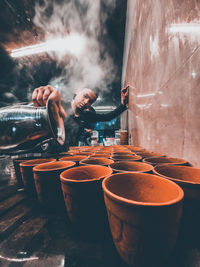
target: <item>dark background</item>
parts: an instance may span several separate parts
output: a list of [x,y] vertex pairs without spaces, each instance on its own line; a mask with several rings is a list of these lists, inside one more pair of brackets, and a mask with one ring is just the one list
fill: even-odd
[[[0,3],[0,106],[2,106],[16,102],[30,101],[31,93],[35,87],[48,84],[52,77],[59,76],[62,70],[60,66],[45,53],[16,59],[10,57],[9,53],[12,49],[43,41],[44,36],[44,32],[33,24],[33,18],[35,14],[34,7],[35,3],[39,1],[42,5],[42,1],[38,0],[1,0]],[[117,74],[114,81],[109,85],[111,89],[103,93],[102,101],[104,105],[117,105],[120,101],[121,77],[122,60],[123,52],[124,36],[126,9],[126,0],[116,0],[116,5],[115,9],[110,11],[106,10],[106,0],[101,0],[101,8],[102,16],[105,12],[109,13],[106,22],[102,19],[101,23],[104,23],[103,27],[106,27],[106,33],[102,31],[99,36],[99,41],[105,44],[112,58],[117,70]],[[51,2],[64,2],[61,0],[55,0]],[[75,1],[79,7],[79,1]],[[47,10],[46,13],[51,12],[51,10]]]

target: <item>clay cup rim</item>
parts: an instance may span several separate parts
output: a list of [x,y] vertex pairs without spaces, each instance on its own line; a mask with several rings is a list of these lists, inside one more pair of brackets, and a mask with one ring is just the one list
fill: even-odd
[[[139,173],[142,172],[153,171],[153,166],[149,164],[141,162],[127,161],[117,161],[110,164],[109,167],[113,169],[113,171],[130,172],[135,172]],[[123,165],[128,166],[128,168],[134,167],[133,168],[133,170],[126,170],[126,168],[123,168]],[[142,169],[143,168],[145,169]]]
[[76,163],[72,161],[52,161],[54,162],[49,162],[40,164],[34,167],[33,170],[35,172],[50,172],[64,169],[72,167],[76,165]]
[[85,159],[89,158],[87,157],[89,156],[79,155],[81,156],[76,155],[78,156],[66,156],[59,158],[59,161],[79,161]]
[[[112,174],[112,170],[111,168],[99,165],[86,165],[88,166],[83,166],[75,167],[71,169],[65,171],[60,174],[60,178],[61,182],[66,183],[82,183],[98,181],[104,179],[104,178],[109,176]],[[80,179],[76,176],[81,175],[83,178]],[[90,175],[95,176],[89,179]],[[99,173],[100,171],[100,175]]]
[[22,167],[33,167],[43,163],[53,162],[57,160],[53,158],[39,158],[37,159],[29,160],[21,162],[20,165]]
[[146,163],[153,164],[169,164],[174,165],[172,164],[177,165],[186,164],[187,162],[187,161],[183,159],[170,157],[165,157],[162,156],[158,157],[148,157],[143,159],[142,161]]
[[[178,202],[183,201],[182,200],[184,196],[184,192],[181,187],[172,181],[169,180],[156,175],[143,173],[125,172],[127,173],[121,173],[113,174],[107,177],[103,180],[102,187],[105,195],[106,195],[110,198],[116,202],[118,202],[124,205],[139,206],[145,206],[158,207],[167,206],[178,203]],[[175,195],[171,200],[157,202],[157,201],[151,202],[153,201],[140,201],[134,200],[130,198],[121,196],[116,193],[111,191],[108,187],[109,182],[113,182],[114,179],[116,179],[121,183],[119,187],[121,191],[123,189],[123,185],[124,184],[130,179],[137,182],[137,181],[141,181],[142,178],[148,182],[151,179],[154,183],[155,187],[155,183],[160,184],[163,189],[164,190],[167,184],[169,188],[176,190]],[[157,198],[156,190],[152,195],[156,196]],[[133,187],[129,186],[128,185],[128,190],[129,190]],[[127,180],[125,183],[125,179]],[[142,190],[140,193],[143,192]],[[128,178],[123,178],[126,177]]]
[[97,164],[102,165],[108,165],[114,162],[113,160],[107,158],[99,157],[92,157],[92,158],[80,160],[82,161],[78,162],[82,165],[99,165]]
[[[187,166],[183,166],[168,164],[163,164],[155,166],[153,170],[154,174],[158,175],[167,179],[169,179],[180,184],[187,185],[196,185],[194,186],[200,185],[200,168],[191,167]],[[169,176],[163,173],[167,172],[165,171],[170,171],[168,172],[173,173]],[[175,172],[176,170],[176,174]]]

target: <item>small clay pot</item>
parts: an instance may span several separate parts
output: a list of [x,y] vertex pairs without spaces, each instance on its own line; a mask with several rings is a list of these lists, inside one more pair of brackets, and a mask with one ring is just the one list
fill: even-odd
[[33,173],[38,200],[43,207],[49,211],[51,211],[62,210],[64,206],[64,201],[62,192],[61,188],[60,177],[61,172],[75,166],[76,163],[72,161],[58,161],[54,162],[50,162],[41,164],[38,165],[33,168]]
[[41,157],[37,157],[31,156],[33,157],[22,157],[14,158],[13,160],[13,164],[15,172],[15,176],[17,180],[18,186],[19,188],[23,188],[24,186],[22,179],[22,177],[20,169],[20,164],[21,162],[33,159],[39,158]]
[[198,244],[199,242],[200,228],[199,230],[200,220],[199,212],[200,208],[200,168],[188,167],[189,166],[166,165],[157,165],[154,169],[154,173],[161,176],[165,178],[173,181],[180,185],[184,191],[185,196],[183,208],[183,216],[181,226],[181,233],[180,231],[181,240],[185,241],[189,244],[193,245],[194,244]]
[[154,167],[154,171],[153,171],[155,174],[171,180],[175,182],[179,185],[181,186],[184,191],[185,195],[186,198],[200,200],[200,168],[197,168],[185,166],[180,166],[164,164],[162,165],[158,165]]
[[112,170],[107,167],[96,165],[92,165],[88,166],[82,166],[73,168],[62,172],[60,176],[63,194],[68,215],[71,221],[75,226],[84,231],[94,229],[98,232],[98,228],[103,226],[105,222],[106,218],[106,211],[104,202],[103,197],[102,184],[102,180],[106,177],[112,174]]
[[105,154],[101,153],[103,154],[97,153],[99,154],[96,153],[94,154],[93,154],[88,158],[111,158],[111,154]]
[[84,159],[85,159],[89,158],[86,156],[82,156],[84,155],[80,156],[76,155],[78,156],[66,156],[59,158],[59,161],[64,161],[62,160],[67,161],[72,161],[76,163],[76,166],[79,166],[79,162]]
[[134,152],[142,151],[146,150],[144,148],[130,145],[129,145],[125,146],[125,147]]
[[20,169],[25,190],[27,193],[29,197],[33,198],[37,198],[37,197],[34,180],[33,173],[33,167],[43,163],[49,162],[56,161],[56,159],[46,158],[41,158],[37,159],[34,159],[26,161],[21,162],[20,165]]
[[181,165],[185,165],[189,163],[183,159],[168,157],[150,157],[148,158],[144,158],[142,161],[145,163],[150,164],[154,166],[156,166],[158,164],[166,164]]
[[90,159],[85,159],[80,161],[79,164],[82,165],[96,165],[107,166],[115,161],[112,160],[107,158],[88,158]]
[[125,156],[119,155],[121,156],[114,156],[110,159],[113,159],[115,161],[141,161],[142,159],[142,157],[137,155],[133,155],[131,156],[123,155]]
[[58,155],[60,155],[60,157],[64,157],[67,156],[65,157],[73,156],[75,154],[72,152],[62,152]]
[[175,245],[178,233],[180,220],[182,215],[182,203],[184,194],[182,189],[174,183],[166,179],[151,174],[137,173],[132,173],[121,173],[112,175],[104,179],[102,184],[104,193],[104,197],[107,210],[110,227],[114,243],[118,251],[122,258],[128,265],[136,267],[153,266],[160,266],[170,255]]
[[80,152],[77,154],[75,155],[80,155],[89,156],[93,154],[93,152],[89,151],[91,152],[83,151],[85,152]]
[[156,157],[162,157],[166,156],[160,153],[147,151],[140,151],[135,153],[143,158]]
[[153,166],[149,164],[147,164],[140,162],[122,161],[118,161],[120,162],[115,162],[110,164],[109,166],[113,171],[115,173],[131,172],[144,173],[151,173],[153,170]]
[[113,155],[113,157],[118,157],[123,156],[121,157],[126,156],[133,156],[136,154],[134,153],[129,151],[125,152],[126,151],[122,152],[116,152],[118,153],[114,152]]
[[106,152],[111,153],[112,151],[112,147],[101,147],[101,149],[100,147],[98,151],[104,153],[108,153]]

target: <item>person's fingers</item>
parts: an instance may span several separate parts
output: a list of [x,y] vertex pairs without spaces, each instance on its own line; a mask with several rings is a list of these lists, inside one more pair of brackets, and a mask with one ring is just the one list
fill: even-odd
[[39,104],[37,102],[37,96],[39,88],[37,88],[33,91],[32,95],[32,99],[34,106],[39,106]]
[[42,98],[43,103],[46,105],[47,100],[52,92],[51,88],[47,87],[46,87],[43,93]]
[[45,104],[44,100],[43,99],[44,94],[46,89],[45,85],[44,87],[40,87],[37,94],[37,102],[40,106],[44,106]]
[[54,88],[48,85],[46,86],[42,86],[35,89],[32,94],[32,100],[35,106],[42,106],[46,105],[46,102],[51,93],[54,91]]

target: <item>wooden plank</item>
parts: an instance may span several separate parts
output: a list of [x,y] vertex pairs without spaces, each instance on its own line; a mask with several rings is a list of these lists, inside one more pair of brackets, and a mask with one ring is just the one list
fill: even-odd
[[19,193],[9,197],[6,199],[0,202],[0,215],[1,215],[7,211],[21,202],[26,198],[25,193],[21,192]]
[[31,246],[32,239],[39,233],[46,223],[47,222],[47,218],[40,216],[42,217],[32,217],[27,220],[22,224],[5,240],[0,244],[0,248],[1,254],[4,257],[10,257],[10,258],[19,256],[20,255],[22,256],[30,254],[28,250],[27,252],[27,247]]
[[12,209],[10,210],[1,217],[0,224],[0,240],[4,239],[7,235],[22,223],[25,218],[31,213],[31,208],[26,206],[27,205],[19,204]]
[[1,201],[6,198],[7,198],[12,195],[16,193],[18,193],[18,189],[16,185],[11,185],[13,186],[5,186],[5,188],[0,189],[0,201]]

